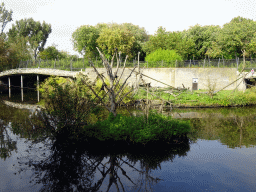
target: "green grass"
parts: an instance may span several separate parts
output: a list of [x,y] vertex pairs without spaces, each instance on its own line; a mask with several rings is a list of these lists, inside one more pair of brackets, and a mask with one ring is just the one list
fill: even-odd
[[162,142],[171,140],[171,138],[185,136],[190,130],[190,122],[186,121],[172,119],[171,116],[163,116],[163,115],[151,112],[148,116],[148,118],[145,116],[139,116],[135,117],[120,115],[119,113],[115,118],[111,113],[107,119],[103,121],[99,121],[93,125],[89,125],[84,128],[84,134],[89,137],[98,139],[102,141],[107,141],[111,140],[118,141],[125,141],[133,143],[138,143],[145,144],[149,142],[160,141]]
[[[205,107],[209,106],[214,107],[224,106],[222,107],[229,106],[241,106],[252,105],[256,104],[256,88],[251,88],[253,89],[248,89],[244,92],[242,91],[224,90],[214,94],[212,98],[207,94],[209,92],[206,90],[201,90],[190,92],[192,91],[186,91],[182,92],[178,91],[172,93],[178,96],[174,97],[174,96],[164,92],[163,93],[164,89],[159,89],[153,93],[156,95],[167,101],[171,102],[174,106],[182,106],[187,107],[194,106]],[[147,97],[147,92],[144,90],[140,89],[136,95],[135,94],[135,99],[146,99]],[[159,98],[152,96],[149,93],[149,99],[155,100],[159,100]]]

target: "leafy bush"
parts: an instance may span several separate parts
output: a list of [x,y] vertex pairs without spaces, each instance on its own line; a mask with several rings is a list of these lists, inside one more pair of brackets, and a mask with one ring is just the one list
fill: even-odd
[[40,85],[40,92],[44,101],[44,106],[47,114],[52,118],[54,122],[56,127],[59,128],[66,126],[77,126],[82,123],[83,124],[87,124],[86,119],[90,113],[90,112],[94,105],[92,100],[88,92],[88,88],[81,83],[81,81],[73,81],[72,79],[60,77],[51,77],[46,79],[44,83]]
[[177,54],[175,50],[165,50],[159,49],[155,51],[146,56],[145,61],[149,62],[149,65],[153,63],[154,62],[160,61],[164,61],[170,63],[170,65],[175,63],[176,59],[178,61],[182,61],[182,57],[178,54]]

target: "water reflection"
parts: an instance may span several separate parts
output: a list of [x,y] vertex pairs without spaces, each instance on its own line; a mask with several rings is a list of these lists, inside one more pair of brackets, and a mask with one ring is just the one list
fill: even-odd
[[219,113],[210,113],[206,111],[202,113],[204,116],[204,118],[199,118],[190,120],[194,127],[193,132],[190,136],[194,138],[194,140],[200,139],[211,140],[219,140],[222,144],[226,145],[230,148],[243,147],[243,146],[247,147],[256,146],[256,110],[251,107],[247,108],[236,108],[228,110],[226,109],[216,111]]
[[[24,110],[17,110],[0,104],[0,114],[1,138],[5,137],[2,143],[1,139],[1,156],[2,154],[2,149],[6,149],[8,153],[5,158],[11,155],[10,151],[17,149],[16,145],[7,134],[6,128],[10,127],[13,133],[32,142],[31,146],[27,148],[26,156],[18,157],[19,165],[16,172],[20,174],[29,171],[33,173],[30,179],[31,184],[40,185],[44,186],[39,191],[141,191],[153,191],[154,186],[162,180],[157,176],[152,174],[153,170],[160,170],[163,162],[173,161],[175,157],[187,156],[190,149],[190,139],[196,141],[200,139],[211,140],[217,140],[231,148],[255,145],[256,130],[255,129],[256,115],[256,110],[252,108],[246,108],[232,109],[195,111],[204,114],[204,118],[189,119],[193,125],[193,130],[189,137],[179,140],[177,144],[171,143],[168,145],[160,144],[156,146],[153,144],[145,149],[143,146],[129,146],[124,143],[105,143],[92,140],[86,140],[83,135],[75,134],[75,135],[70,132],[71,127],[67,127],[56,133],[54,128],[49,123],[45,126],[45,119],[43,115],[38,112],[33,115],[28,111]],[[12,146],[6,141],[13,142]]]
[[[93,139],[86,140],[82,134],[73,134],[72,127],[65,126],[57,132],[46,120],[43,114],[38,111],[32,115],[27,112],[23,112],[19,115],[20,119],[16,119],[12,124],[12,132],[33,141],[30,147],[26,150],[27,154],[23,157],[19,157],[19,167],[17,173],[20,174],[25,171],[31,171],[35,174],[31,179],[31,184],[44,184],[40,191],[120,191],[124,191],[135,190],[139,190],[152,191],[153,186],[161,180],[151,174],[151,170],[161,169],[161,163],[165,161],[172,161],[177,156],[186,156],[189,149],[189,140],[185,137],[175,141],[175,143],[165,144],[160,144],[156,145],[152,143],[150,146],[145,147],[142,145],[130,146],[126,143],[118,142],[100,142]],[[39,147],[36,145],[40,143],[44,145]],[[137,177],[133,176],[137,173]]]
[[[61,130],[51,142],[50,153],[44,160],[29,156],[35,148],[28,149],[28,155],[20,161],[20,170],[28,170],[30,166],[35,175],[31,181],[34,183],[42,183],[43,187],[40,191],[98,191],[102,190],[107,191],[119,190],[123,191],[127,191],[127,179],[134,189],[151,190],[149,189],[161,179],[150,175],[151,170],[154,169],[161,168],[160,164],[164,161],[172,161],[175,156],[185,156],[189,149],[188,140],[176,146],[173,145],[152,147],[146,150],[139,146],[135,147],[137,152],[133,152],[135,149],[125,145],[111,146],[113,150],[106,150],[108,143],[97,143],[97,146],[88,142],[84,142],[70,137],[70,133],[68,128]],[[141,177],[136,183],[133,171],[137,172]],[[96,174],[101,175],[96,178],[93,176]],[[136,163],[140,163],[140,167],[136,166]],[[128,169],[123,166],[124,165],[128,165]]]

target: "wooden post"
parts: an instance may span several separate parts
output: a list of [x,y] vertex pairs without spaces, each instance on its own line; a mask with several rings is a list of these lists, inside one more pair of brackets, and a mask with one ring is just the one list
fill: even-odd
[[205,66],[205,58],[204,60],[203,69]]
[[222,54],[223,66],[224,68],[224,61],[223,56]]
[[39,75],[37,75],[37,99],[39,103]]
[[10,77],[8,77],[9,89],[9,98],[11,98],[11,88]]
[[23,103],[23,78],[21,74],[21,97]]

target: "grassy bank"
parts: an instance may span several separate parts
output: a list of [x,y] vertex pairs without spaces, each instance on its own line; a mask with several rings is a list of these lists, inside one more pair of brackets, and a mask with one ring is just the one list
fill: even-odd
[[[157,96],[151,96],[150,93],[148,99],[153,100],[159,100],[158,96],[159,97],[163,99],[172,103],[173,107],[219,107],[236,106],[240,106],[255,105],[256,103],[256,90],[255,88],[251,88],[243,92],[243,91],[224,90],[212,95],[211,94],[210,95],[208,90],[204,90],[190,91],[179,92],[167,93],[167,89],[157,89],[159,90],[153,92],[153,94]],[[136,95],[135,94],[135,99],[139,100],[143,99],[147,99],[147,92],[144,90],[140,89]]]

